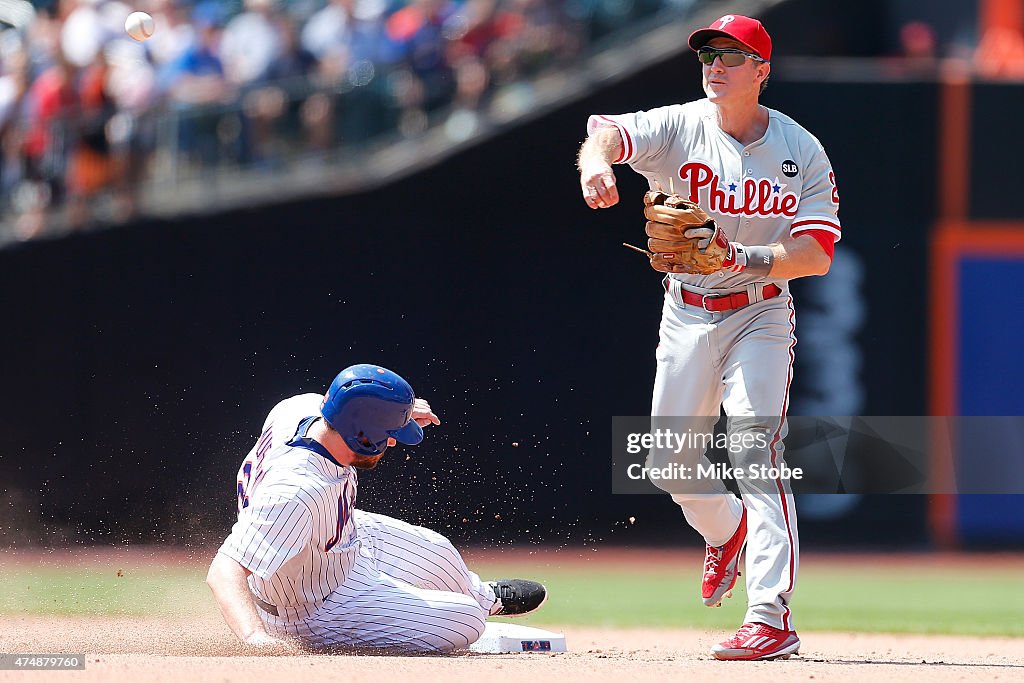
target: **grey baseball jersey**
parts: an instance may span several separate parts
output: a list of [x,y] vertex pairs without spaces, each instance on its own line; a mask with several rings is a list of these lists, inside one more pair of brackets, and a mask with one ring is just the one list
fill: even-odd
[[[783,236],[821,230],[837,240],[842,236],[838,214],[838,194],[831,165],[819,141],[788,116],[768,108],[769,122],[765,136],[746,147],[719,129],[716,107],[706,99],[630,114],[590,116],[587,131],[611,125],[618,129],[623,142],[623,155],[614,163],[626,163],[647,179],[651,189],[672,190],[698,204],[718,223],[731,240],[748,245],[763,245],[779,241]],[[711,289],[735,289],[757,279],[747,274],[722,271],[709,276],[674,274],[670,277],[692,286]]]
[[[715,105],[705,99],[631,114],[590,116],[587,131],[609,126],[618,129],[624,150],[616,163],[626,163],[646,178],[651,188],[677,193],[701,205],[733,241],[749,245],[768,245],[789,235],[812,234],[829,252],[842,233],[838,215],[839,199],[832,167],[819,141],[789,117],[768,108],[767,132],[758,141],[745,146],[720,129]],[[767,448],[743,453],[744,462],[775,466],[782,462],[795,343],[795,313],[787,281],[724,270],[708,276],[677,274],[667,276],[651,416],[718,416],[722,407],[728,415],[764,418],[762,427],[773,435]],[[688,522],[714,547],[722,544],[735,532],[745,505],[748,513],[746,580],[749,604],[745,621],[766,623],[777,628],[793,629],[789,600],[795,584],[800,555],[795,510],[788,482],[742,482],[742,502],[731,495],[721,482],[709,481],[705,492],[673,495]],[[712,296],[746,290],[751,303],[737,310],[715,313],[684,303],[681,289]],[[783,293],[764,300],[762,287],[772,281]]]
[[268,415],[261,435],[239,469],[237,485],[238,519],[219,550],[253,572],[248,585],[259,600],[273,607],[276,615],[261,607],[258,612],[272,634],[296,636],[312,647],[361,646],[408,652],[433,652],[465,648],[480,637],[495,596],[492,589],[468,569],[456,549],[441,534],[382,515],[356,510],[357,469],[337,464],[322,445],[305,437],[306,428],[318,417],[323,396],[308,393],[282,401]]

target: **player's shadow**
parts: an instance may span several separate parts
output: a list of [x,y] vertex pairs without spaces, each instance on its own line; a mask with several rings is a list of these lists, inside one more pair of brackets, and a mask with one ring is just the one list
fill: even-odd
[[818,658],[801,656],[791,660],[795,662],[800,661],[838,665],[858,665],[909,666],[918,667],[922,666],[943,667],[997,668],[1002,669],[1024,669],[1024,663],[990,663],[968,662],[926,661],[897,661],[881,659],[838,659]]

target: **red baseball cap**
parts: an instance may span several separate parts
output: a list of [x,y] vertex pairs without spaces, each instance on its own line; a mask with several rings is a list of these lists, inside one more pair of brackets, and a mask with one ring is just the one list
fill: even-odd
[[766,61],[770,61],[772,49],[772,43],[771,39],[761,22],[755,19],[741,15],[726,14],[713,22],[709,27],[696,30],[689,36],[688,44],[695,52],[715,37],[723,37],[732,38],[741,42],[751,48],[753,52]]

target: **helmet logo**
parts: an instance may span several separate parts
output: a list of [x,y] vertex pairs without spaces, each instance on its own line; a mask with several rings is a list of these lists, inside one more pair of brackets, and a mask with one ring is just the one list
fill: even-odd
[[729,14],[720,18],[717,23],[718,23],[717,29],[721,30],[725,28],[726,25],[734,21],[736,16]]

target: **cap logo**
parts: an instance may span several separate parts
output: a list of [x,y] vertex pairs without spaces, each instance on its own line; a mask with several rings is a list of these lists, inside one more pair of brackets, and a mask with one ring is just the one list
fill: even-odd
[[717,29],[719,30],[723,30],[727,24],[732,23],[736,19],[734,15],[728,14],[720,18],[716,23],[718,24]]

